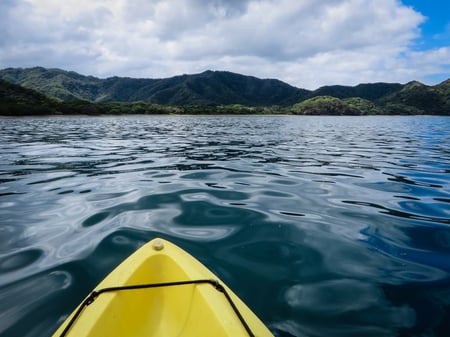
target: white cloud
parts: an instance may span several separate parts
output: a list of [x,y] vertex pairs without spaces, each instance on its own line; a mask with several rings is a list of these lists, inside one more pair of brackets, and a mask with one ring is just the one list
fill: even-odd
[[277,78],[297,86],[312,89],[328,84],[356,84],[362,82],[387,81],[404,82],[414,79],[425,79],[431,75],[448,71],[448,49],[413,52],[411,48],[414,40],[420,34],[419,26],[426,18],[395,0],[250,0],[244,1],[204,0],[64,0],[1,0],[0,28],[5,32],[0,38],[0,67],[38,65],[61,68],[99,76],[167,77],[183,73],[196,73],[207,69],[226,70],[267,78]]

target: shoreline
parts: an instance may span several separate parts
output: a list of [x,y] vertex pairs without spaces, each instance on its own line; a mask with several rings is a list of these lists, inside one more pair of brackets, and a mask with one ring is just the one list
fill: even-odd
[[289,116],[296,117],[450,117],[448,114],[413,114],[409,115],[395,114],[384,114],[362,115],[314,115],[292,114],[94,114],[43,114],[41,115],[0,115],[0,119],[23,118],[92,118],[115,117],[291,117]]

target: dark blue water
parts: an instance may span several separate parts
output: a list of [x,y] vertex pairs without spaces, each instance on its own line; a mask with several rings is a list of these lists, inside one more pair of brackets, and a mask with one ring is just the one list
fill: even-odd
[[145,242],[157,236],[167,238],[190,252],[221,277],[261,318],[277,336],[450,336],[450,117],[183,117],[34,118],[0,119],[0,336],[50,336],[59,323],[107,273]]

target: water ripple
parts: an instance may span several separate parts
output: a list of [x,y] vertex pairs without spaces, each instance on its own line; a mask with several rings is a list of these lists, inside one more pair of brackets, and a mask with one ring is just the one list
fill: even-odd
[[233,288],[268,325],[277,336],[449,336],[446,323],[450,318],[450,151],[450,119],[440,117],[231,117],[192,117],[162,116],[154,117],[45,118],[0,119],[0,336],[49,336],[59,323],[98,281],[126,257],[151,238],[162,236],[175,242],[196,256]]

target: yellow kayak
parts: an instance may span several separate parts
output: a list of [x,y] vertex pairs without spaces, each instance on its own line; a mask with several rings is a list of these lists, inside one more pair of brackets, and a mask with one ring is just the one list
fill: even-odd
[[221,336],[274,336],[251,310],[224,284],[207,268],[184,250],[165,240],[157,238],[149,242],[135,252],[108,275],[63,323],[52,337],[134,336],[184,337]]

